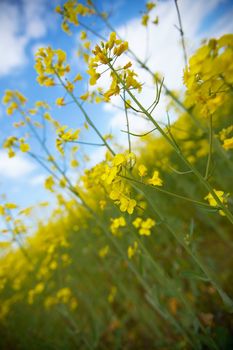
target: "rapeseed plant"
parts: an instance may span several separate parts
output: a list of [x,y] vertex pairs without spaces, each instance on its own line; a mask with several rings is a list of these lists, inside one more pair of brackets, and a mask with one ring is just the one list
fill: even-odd
[[[0,288],[0,332],[5,333],[0,342],[5,349],[9,341],[7,330],[13,335],[13,344],[19,343],[21,349],[36,348],[68,349],[149,348],[221,349],[230,341],[230,314],[233,310],[231,280],[232,261],[227,257],[232,247],[230,237],[233,221],[230,187],[231,179],[225,169],[232,170],[232,126],[228,116],[232,111],[232,78],[233,36],[229,34],[205,42],[189,60],[184,72],[185,96],[181,98],[166,87],[162,79],[133,53],[128,42],[119,36],[111,25],[106,14],[99,12],[94,2],[90,0],[84,5],[75,0],[69,0],[55,9],[62,18],[61,28],[70,36],[73,26],[81,26],[79,55],[86,61],[89,85],[94,89],[77,93],[76,87],[84,77],[67,63],[66,52],[50,47],[40,48],[35,55],[35,67],[38,83],[46,88],[62,87],[66,95],[56,98],[56,105],[65,109],[70,99],[82,114],[84,121],[83,127],[76,129],[71,125],[64,125],[54,118],[46,101],[37,101],[33,107],[19,91],[6,91],[3,102],[7,107],[6,112],[12,119],[17,112],[21,121],[12,124],[19,132],[6,138],[3,144],[10,158],[20,151],[34,159],[48,174],[43,186],[56,197],[57,205],[48,223],[39,222],[36,234],[29,235],[28,219],[32,216],[34,208],[18,208],[17,204],[4,201],[0,206],[0,214],[6,224],[1,233],[6,236],[9,244],[3,244],[6,253],[1,257]],[[126,117],[128,147],[122,150],[112,142],[112,135],[103,135],[88,113],[84,102],[97,103],[112,103],[112,96],[120,96],[123,102],[122,112]],[[82,160],[79,152],[82,144],[105,147],[106,152],[103,161],[88,169],[74,183],[63,165],[63,160],[76,170]],[[179,118],[173,123],[162,123],[155,118],[153,113],[164,89],[178,108]],[[143,85],[132,58],[154,79],[156,95],[150,106],[144,106],[140,98]],[[128,113],[133,113],[147,119],[153,128],[150,132],[139,135],[131,133]],[[108,39],[81,22],[84,16],[100,19],[110,31]],[[80,140],[80,133],[90,128],[98,136],[100,144]],[[148,26],[155,3],[148,2],[141,22],[144,27]],[[54,130],[53,140],[55,146],[53,151],[46,143],[45,124]],[[106,73],[110,77],[107,89],[102,89],[98,84]],[[132,136],[140,138],[140,145],[133,153],[131,140]],[[101,41],[93,48],[88,36],[94,33]],[[32,135],[41,149],[41,155],[34,153]],[[220,250],[218,256],[212,240],[216,241]],[[223,323],[225,342],[219,333]],[[157,25],[159,21],[157,17],[152,22]],[[182,24],[179,16],[180,30],[182,35]],[[118,65],[120,55],[124,63]],[[41,116],[40,122],[35,120],[36,116]],[[223,320],[219,321],[219,312]],[[39,207],[47,206],[46,202]]]

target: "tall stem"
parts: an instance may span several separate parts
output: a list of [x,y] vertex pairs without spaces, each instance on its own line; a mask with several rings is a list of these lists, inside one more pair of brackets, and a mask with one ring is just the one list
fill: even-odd
[[145,114],[148,118],[154,125],[160,133],[175,151],[179,157],[188,167],[213,197],[217,203],[218,205],[222,209],[229,221],[233,224],[233,215],[228,209],[221,201],[210,184],[209,183],[201,174],[186,158],[181,151],[174,142],[166,133],[162,128],[155,120],[151,115],[142,105],[139,101],[134,95],[126,86],[124,81],[123,80],[116,71],[113,66],[109,63],[109,66],[116,76],[118,80],[122,85],[132,99],[137,105],[140,108],[141,112]]

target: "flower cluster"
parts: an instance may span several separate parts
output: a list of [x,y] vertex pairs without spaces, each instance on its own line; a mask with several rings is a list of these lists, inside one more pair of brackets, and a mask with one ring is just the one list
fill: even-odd
[[145,220],[143,220],[140,216],[133,221],[133,226],[139,230],[139,234],[142,235],[149,236],[151,234],[151,230],[155,225],[155,221],[150,218],[148,218]]
[[2,100],[3,104],[7,104],[8,105],[7,110],[6,112],[9,116],[13,114],[15,110],[19,109],[22,106],[26,104],[27,100],[19,91],[6,90],[5,94]]
[[98,68],[104,65],[109,67],[111,71],[110,75],[112,80],[109,88],[104,94],[105,100],[108,101],[110,97],[114,95],[118,95],[123,87],[129,89],[135,89],[141,92],[142,85],[138,82],[136,78],[137,74],[133,70],[129,69],[133,63],[129,62],[122,67],[114,68],[114,65],[118,57],[128,50],[128,42],[122,40],[117,38],[115,31],[110,34],[109,40],[105,43],[102,41],[100,45],[96,45],[93,51],[94,57],[90,57],[88,64],[89,68],[87,72],[90,76],[90,85],[95,85],[97,81],[101,76],[101,72],[99,72]]
[[73,129],[67,129],[69,128],[66,125],[59,127],[56,131],[58,135],[58,136],[56,140],[56,146],[59,152],[63,155],[64,155],[64,144],[68,142],[73,142],[77,141],[79,137],[80,129],[73,131]]
[[36,56],[35,65],[35,69],[38,74],[37,80],[39,84],[49,87],[55,85],[54,76],[59,75],[57,76],[62,77],[70,71],[70,66],[66,62],[66,53],[60,49],[54,50],[50,47],[45,48],[41,48],[37,51]]
[[[146,5],[146,10],[142,17],[141,22],[142,25],[146,27],[147,27],[149,22],[150,16],[150,12],[156,7],[156,3],[152,2],[147,2]],[[159,22],[158,16],[156,16],[156,17],[152,22],[152,23],[157,25]]]
[[28,295],[28,302],[29,304],[33,304],[34,302],[35,297],[40,294],[44,291],[44,284],[43,282],[39,282],[35,287],[34,289],[29,290]]
[[104,258],[108,255],[110,250],[109,245],[106,245],[100,249],[98,253],[98,254],[100,258]]
[[[221,202],[226,205],[227,203],[227,197],[230,195],[228,194],[224,194],[224,192],[219,190],[215,190],[214,188],[215,195],[216,194]],[[218,204],[216,200],[210,192],[205,198],[205,200],[208,200],[209,204],[214,207],[218,207]],[[223,216],[225,216],[225,212],[224,214],[223,210],[219,210],[219,214]]]
[[113,219],[111,219],[111,224],[110,229],[112,234],[117,236],[121,235],[120,234],[119,228],[124,227],[126,226],[126,222],[124,217],[123,216]]
[[163,180],[159,177],[159,173],[156,169],[153,173],[152,179],[151,177],[148,181],[148,182],[150,185],[157,186],[162,186],[163,184]]
[[3,148],[7,149],[9,158],[11,158],[15,156],[15,148],[20,150],[21,152],[25,153],[30,151],[30,145],[26,142],[25,138],[18,138],[15,136],[10,136],[5,140],[3,144]]
[[132,258],[136,253],[138,250],[138,242],[136,241],[134,241],[133,245],[130,245],[127,250],[127,254],[129,259],[133,259]]
[[233,136],[229,136],[233,134],[233,125],[230,125],[229,127],[222,129],[220,133],[219,134],[220,139],[223,143],[223,147],[226,151],[227,150],[233,149]]
[[65,287],[61,289],[57,291],[57,292],[54,296],[50,296],[45,299],[44,305],[46,309],[50,309],[53,306],[59,304],[68,304],[68,305],[71,310],[75,310],[76,309],[78,305],[78,301],[77,300],[72,294],[71,288]]
[[187,88],[187,94],[186,103],[188,107],[200,106],[200,112],[202,116],[207,117],[214,114],[223,104],[227,99],[231,98],[233,69],[232,64],[233,38],[232,34],[223,35],[219,40],[211,39],[207,44],[202,47],[193,55],[189,61],[189,67],[185,70],[184,77],[184,82]]
[[[58,13],[62,15],[63,19],[62,25],[62,29],[68,34],[71,34],[69,23],[70,23],[77,26],[79,25],[78,15],[83,16],[89,15],[94,13],[94,12],[93,8],[84,5],[76,0],[69,0],[65,2],[63,6],[57,6],[55,10]],[[91,3],[90,0],[89,3]]]
[[123,172],[130,168],[132,161],[135,161],[135,156],[132,152],[127,154],[117,154],[112,160],[110,166],[106,165],[104,174],[100,178],[109,185],[109,196],[119,207],[122,212],[128,212],[128,214],[132,214],[137,204],[136,200],[131,198],[130,192],[131,192],[129,185],[127,185],[120,175]]

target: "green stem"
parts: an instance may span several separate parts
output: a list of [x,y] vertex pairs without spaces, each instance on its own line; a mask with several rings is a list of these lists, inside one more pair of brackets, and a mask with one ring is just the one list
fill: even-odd
[[103,143],[113,156],[115,153],[108,143],[99,131],[95,125],[89,117],[85,110],[78,100],[74,95],[72,92],[67,90],[65,85],[63,81],[57,73],[56,74],[56,75],[59,80],[61,84],[78,107],[80,109],[84,116],[87,122],[92,128],[96,133],[102,141]]
[[[133,182],[137,183],[144,186],[149,187],[154,190],[168,195],[177,198],[187,201],[188,201],[197,205],[205,207],[210,209],[214,209],[210,205],[193,199],[191,199],[187,197],[171,192],[160,188],[159,187],[147,184],[133,178],[128,177],[126,176],[120,175],[121,177]],[[217,208],[216,209],[217,211]]]
[[212,156],[212,146],[213,136],[212,119],[212,115],[210,115],[209,120],[209,152],[207,162],[205,176],[204,178],[207,180],[208,180],[209,176],[211,160]]
[[[209,335],[206,331],[205,327],[202,326],[202,325],[196,316],[193,310],[193,309],[185,298],[183,292],[178,288],[177,287],[173,280],[168,276],[156,262],[153,258],[150,253],[142,242],[143,241],[139,240],[139,244],[142,250],[144,251],[146,256],[150,261],[158,275],[159,280],[157,281],[160,283],[165,280],[165,282],[164,286],[166,290],[170,289],[173,294],[180,299],[183,304],[186,308],[190,316],[192,317],[193,321],[195,320],[201,330],[209,336]],[[213,349],[218,349],[218,348],[214,341],[210,338],[211,343],[212,341]]]
[[[173,101],[185,112],[187,113],[197,127],[197,128],[202,130],[203,132],[207,133],[207,129],[201,124],[193,114],[190,108],[187,108],[183,102],[179,100],[175,94],[164,84],[162,79],[158,77],[157,79],[161,84],[163,83],[163,87],[166,95],[170,96]],[[144,69],[154,78],[155,74],[143,61],[139,59],[135,53],[129,48],[128,50],[129,52],[139,65]],[[233,166],[231,162],[229,162],[229,158],[228,158],[226,153],[223,149],[218,139],[214,138],[213,143],[216,147],[217,151],[223,156],[228,163],[229,166],[231,170],[233,170]],[[94,4],[93,6],[98,16],[103,20],[106,25],[111,31],[116,32],[118,38],[122,38],[121,37],[117,31],[113,27],[106,18],[104,18],[98,10]],[[98,33],[91,29],[86,27],[91,32],[102,40],[107,41],[106,38],[105,38]]]
[[[212,275],[212,274],[209,270],[200,259],[197,255],[194,254],[184,241],[169,224],[166,219],[161,213],[157,207],[155,207],[154,203],[150,197],[150,193],[146,190],[139,188],[139,191],[143,193],[150,204],[152,209],[154,212],[159,218],[164,225],[168,230],[180,244],[188,254],[199,267],[204,274],[213,286],[215,287],[219,294],[222,299],[222,300],[227,307],[229,312],[232,313],[233,311],[233,302],[229,296],[224,292],[219,284]],[[136,186],[136,190],[138,189]]]
[[131,145],[130,132],[129,121],[128,112],[126,104],[126,97],[125,88],[124,91],[123,95],[124,107],[125,111],[126,123],[127,128],[128,144],[128,150],[130,154],[131,152]]
[[199,180],[213,197],[216,201],[218,205],[222,209],[229,221],[233,224],[233,215],[228,209],[221,201],[209,183],[201,174],[185,157],[181,151],[174,142],[166,133],[155,120],[151,115],[142,105],[134,95],[126,86],[123,80],[115,70],[113,66],[109,63],[109,66],[116,76],[119,82],[120,82],[127,92],[132,99],[137,105],[143,113],[144,113],[157,129],[160,133],[175,151],[181,160],[183,161]]

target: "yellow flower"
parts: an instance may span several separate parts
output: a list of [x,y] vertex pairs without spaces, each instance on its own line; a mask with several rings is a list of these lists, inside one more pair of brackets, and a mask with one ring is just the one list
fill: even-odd
[[106,202],[105,200],[100,200],[99,203],[100,209],[103,210],[105,209],[103,208],[105,208],[107,203]]
[[68,80],[65,86],[66,90],[70,92],[73,92],[74,88],[74,85],[70,82]]
[[[217,196],[221,202],[221,203],[226,204],[227,204],[227,197],[230,195],[228,194],[224,194],[224,192],[220,190],[221,191],[217,190],[214,189],[214,191]],[[218,205],[217,201],[216,200],[210,192],[204,199],[209,201],[210,206],[217,207]],[[223,216],[225,216],[225,212],[224,214],[223,210],[219,210],[219,214]]]
[[6,209],[15,209],[19,207],[14,203],[6,203],[5,206]]
[[5,209],[3,205],[0,205],[0,214],[1,216],[5,215]]
[[121,216],[121,217],[113,219],[111,219],[112,223],[111,224],[110,229],[113,235],[118,235],[119,233],[119,228],[124,227],[126,226],[126,222],[124,218],[124,217]]
[[[70,66],[66,62],[66,53],[60,49],[54,50],[50,47],[45,48],[41,48],[36,52],[35,69],[38,74],[37,81],[42,85],[47,86],[51,86],[55,85],[54,78],[50,75],[58,75],[62,77],[70,71]],[[72,88],[68,85],[69,89]]]
[[151,229],[154,225],[155,227],[155,221],[149,218],[147,220],[142,222],[141,224],[141,228],[139,229],[139,233],[140,235],[144,235],[149,236],[151,233]]
[[227,139],[226,140],[225,138],[223,146],[225,150],[228,150],[233,149],[233,137]]
[[55,184],[54,180],[52,176],[50,176],[45,180],[44,184],[45,188],[51,191],[52,193],[53,189],[53,188]]
[[115,166],[111,168],[110,167],[106,167],[106,171],[105,172],[102,176],[101,179],[105,181],[108,185],[110,185],[116,177],[118,172],[118,170],[116,166]]
[[56,105],[59,106],[64,106],[65,105],[65,101],[63,97],[59,98],[57,98],[56,101]]
[[35,293],[38,294],[42,293],[44,289],[44,285],[41,281],[40,283],[38,283],[34,289]]
[[151,229],[154,225],[155,227],[155,221],[150,218],[148,218],[144,221],[143,222],[142,218],[139,217],[135,219],[132,224],[133,224],[134,227],[139,229],[139,233],[140,235],[144,235],[149,236],[151,233]]
[[147,175],[147,168],[142,164],[138,166],[138,170],[140,178],[141,177],[143,177]]
[[56,295],[59,300],[60,301],[64,303],[68,303],[69,299],[70,299],[72,294],[70,288],[66,288],[68,287],[64,288],[63,288],[58,291]]
[[148,2],[147,1],[146,6],[148,12],[152,10],[156,5],[156,4],[152,2]]
[[134,246],[129,246],[127,252],[128,258],[130,259],[136,254],[138,247],[138,243],[135,241],[133,245]]
[[137,218],[132,222],[134,223],[132,223],[135,228],[139,228],[140,227],[142,222],[142,218],[139,217]]
[[130,215],[133,213],[134,209],[137,204],[136,200],[128,198],[129,197],[121,197],[120,200],[120,210],[123,212],[127,211]]
[[86,43],[85,41],[83,45],[85,49],[89,50],[91,45],[91,42],[90,41],[86,41]]
[[79,162],[75,159],[72,159],[70,163],[71,167],[75,168],[79,166]]
[[85,31],[81,31],[80,35],[80,39],[83,40],[85,40],[87,37],[87,33]]
[[86,93],[80,96],[80,100],[81,98],[84,102],[85,101],[87,100],[89,96],[89,92],[86,92]]
[[148,180],[148,183],[155,186],[162,186],[163,184],[163,182],[161,178],[160,180],[159,173],[158,171],[154,171],[152,178]]
[[98,253],[99,257],[104,258],[108,255],[109,251],[109,246],[107,245],[105,246],[104,247],[100,249]]
[[78,73],[75,77],[73,81],[74,82],[76,82],[82,80],[82,78],[81,74]]
[[29,151],[30,149],[30,148],[29,144],[22,142],[20,145],[20,150],[25,153]]
[[127,161],[127,159],[125,155],[123,154],[117,154],[113,159],[112,163],[113,163],[114,166],[117,166],[125,164]]
[[149,16],[150,15],[146,14],[142,16],[141,24],[144,26],[147,26],[148,25],[149,17]]

